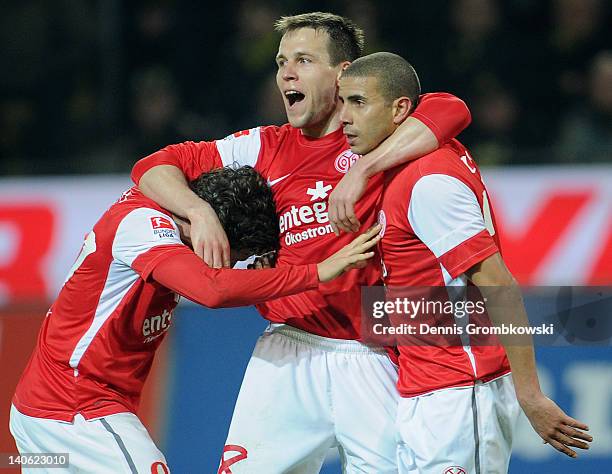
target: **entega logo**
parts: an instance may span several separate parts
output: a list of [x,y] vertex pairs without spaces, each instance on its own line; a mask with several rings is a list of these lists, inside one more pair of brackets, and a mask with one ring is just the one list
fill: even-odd
[[332,185],[327,185],[322,181],[317,181],[314,187],[308,188],[306,192],[311,198],[311,204],[309,204],[298,207],[294,205],[290,210],[282,214],[279,219],[280,229],[281,234],[286,233],[284,237],[286,246],[288,246],[317,237],[333,233],[333,229],[330,224],[314,227],[295,234],[289,231],[293,228],[306,224],[318,223],[316,224],[325,224],[329,222],[328,211],[328,204],[325,200],[332,188]]
[[146,318],[143,322],[142,333],[145,338],[144,342],[147,343],[156,339],[165,333],[170,326],[172,318],[172,311],[164,310],[162,314]]

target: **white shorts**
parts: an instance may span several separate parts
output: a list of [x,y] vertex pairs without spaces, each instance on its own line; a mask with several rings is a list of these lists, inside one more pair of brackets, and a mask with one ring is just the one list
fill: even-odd
[[401,474],[496,474],[507,473],[515,424],[519,414],[520,408],[516,398],[511,374],[487,383],[478,382],[474,387],[454,388],[440,390],[422,396],[401,399],[398,408],[398,429],[401,439],[398,449],[398,462]]
[[301,474],[318,473],[329,448],[338,447],[343,465],[343,472],[381,474],[396,473],[397,434],[395,428],[396,409],[399,396],[396,389],[397,369],[382,348],[368,346],[356,341],[337,340],[318,336],[284,325],[273,325],[259,338],[247,368],[235,408],[218,474],[278,474],[282,473]]
[[10,429],[20,453],[69,453],[69,465],[68,469],[58,468],[50,468],[22,469],[23,473],[41,474],[45,473],[56,474],[63,473],[166,474],[170,472],[164,456],[156,446],[137,416],[131,413],[120,413],[89,421],[85,420],[79,413],[71,423],[27,416],[21,413],[12,405],[10,416]]

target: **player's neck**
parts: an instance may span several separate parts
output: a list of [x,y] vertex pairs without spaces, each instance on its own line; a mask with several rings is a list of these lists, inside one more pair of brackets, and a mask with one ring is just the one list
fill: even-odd
[[324,120],[316,124],[311,125],[301,128],[301,131],[303,135],[309,138],[320,138],[325,136],[336,131],[340,128],[339,111],[340,110],[336,110],[331,116]]

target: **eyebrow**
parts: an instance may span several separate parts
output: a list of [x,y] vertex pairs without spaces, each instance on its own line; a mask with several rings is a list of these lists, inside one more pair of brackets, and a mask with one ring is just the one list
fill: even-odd
[[354,94],[347,97],[346,100],[352,101],[365,100],[363,101],[367,100],[365,96],[357,94]]
[[[302,51],[298,51],[293,54],[293,57],[308,56],[314,57],[315,56],[313,53]],[[283,54],[277,54],[276,59],[277,60],[283,58],[283,59],[287,59],[285,55]]]

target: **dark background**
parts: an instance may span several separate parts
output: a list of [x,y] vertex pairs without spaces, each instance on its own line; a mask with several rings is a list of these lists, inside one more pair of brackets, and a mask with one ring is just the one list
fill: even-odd
[[219,138],[239,129],[285,121],[284,110],[273,80],[278,39],[271,26],[279,16],[317,10],[330,11],[350,17],[365,30],[367,52],[387,50],[403,55],[414,65],[420,75],[424,91],[453,91],[467,102],[473,114],[473,124],[461,137],[483,165],[612,162],[612,59],[610,2],[603,0],[437,0],[400,2],[359,0],[318,2],[257,0],[210,2],[191,0],[142,1],[98,0],[32,0],[3,2],[0,27],[0,174],[11,175],[127,172],[135,160],[167,144],[181,141]]

